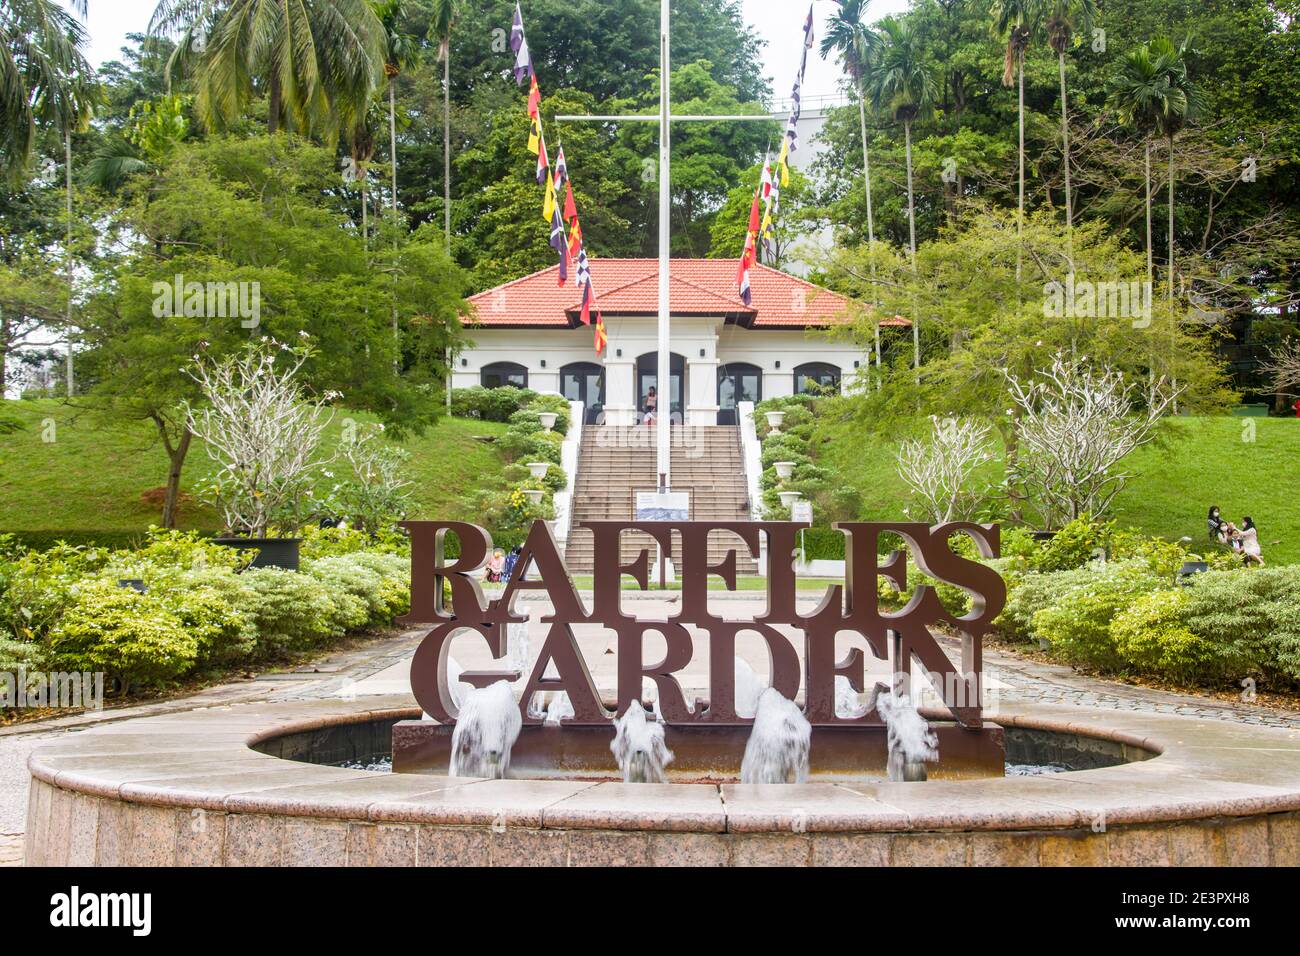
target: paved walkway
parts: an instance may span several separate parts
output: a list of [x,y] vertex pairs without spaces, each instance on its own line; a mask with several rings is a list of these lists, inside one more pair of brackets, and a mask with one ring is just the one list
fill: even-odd
[[[424,632],[417,630],[375,639],[290,670],[212,687],[187,697],[0,728],[0,865],[20,864],[28,785],[26,758],[41,743],[91,725],[239,703],[410,692],[406,677],[407,663]],[[1182,715],[1282,728],[1300,728],[1300,711],[1284,711],[1250,704],[1126,685],[1080,675],[1067,667],[1030,660],[1008,652],[985,649],[986,682],[992,694],[1009,702],[1024,701]],[[575,628],[595,681],[603,686],[613,674],[614,659],[611,642],[600,629]],[[726,603],[726,616],[736,618],[763,611],[761,596],[721,594],[710,599]],[[640,617],[652,617],[671,613],[672,598],[629,595]],[[684,676],[684,683],[705,685],[700,647]],[[737,648],[760,672],[767,669],[759,660],[765,653],[757,640]],[[534,604],[529,643],[535,653],[546,630],[538,619],[543,610]],[[466,668],[486,665],[491,659],[482,648],[482,662],[474,652],[464,652]],[[654,658],[654,648],[647,648],[647,658]]]

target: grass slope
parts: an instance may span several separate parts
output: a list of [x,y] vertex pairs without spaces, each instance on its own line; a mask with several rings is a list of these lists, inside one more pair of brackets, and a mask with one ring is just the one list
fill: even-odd
[[[1248,514],[1258,523],[1265,559],[1270,563],[1300,563],[1300,510],[1295,479],[1300,472],[1300,419],[1246,418],[1223,417],[1181,418],[1168,422],[1158,442],[1139,449],[1123,465],[1132,477],[1112,509],[1121,526],[1130,526],[1174,541],[1188,535],[1199,549],[1206,543],[1204,519],[1210,505],[1218,505],[1228,519],[1238,523]],[[823,453],[830,464],[863,494],[865,517],[874,520],[897,520],[909,494],[896,473],[893,447],[886,443],[863,442],[860,447],[838,451],[828,444]],[[1001,460],[989,465],[985,477],[994,481],[1001,473]]]
[[[142,501],[141,494],[164,485],[168,463],[152,423],[111,421],[53,399],[5,402],[5,409],[25,425],[16,433],[0,435],[0,531],[139,531],[160,520],[161,506]],[[468,518],[462,497],[499,471],[501,462],[492,445],[475,437],[501,435],[504,425],[448,417],[421,435],[400,442],[413,455],[406,468],[407,477],[414,482],[412,518]],[[196,501],[187,501],[180,510],[180,527],[216,530],[221,522],[213,510]],[[196,443],[188,457],[181,485],[187,490],[211,467],[204,447]],[[365,413],[339,411],[326,434],[326,446],[337,443],[345,416],[364,423],[376,420]]]

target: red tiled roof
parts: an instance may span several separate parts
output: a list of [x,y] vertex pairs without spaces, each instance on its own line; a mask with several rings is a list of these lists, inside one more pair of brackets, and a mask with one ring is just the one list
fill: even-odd
[[[735,282],[737,263],[729,259],[673,259],[670,275],[672,314],[719,316],[746,327],[763,328],[826,326],[848,321],[851,304],[847,298],[770,267],[757,265],[751,269],[752,303],[747,307],[737,294]],[[563,287],[558,286],[558,265],[472,296],[473,323],[482,326],[519,327],[575,327],[579,321],[581,300],[572,279]],[[592,261],[592,273],[599,309],[605,316],[658,314],[658,259],[601,259]]]

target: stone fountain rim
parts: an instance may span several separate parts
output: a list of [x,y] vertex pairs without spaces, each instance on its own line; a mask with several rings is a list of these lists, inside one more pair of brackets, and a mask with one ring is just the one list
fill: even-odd
[[1300,732],[1175,715],[1034,704],[1005,706],[991,723],[1105,739],[1152,752],[1158,757],[1124,765],[1043,777],[857,785],[821,782],[798,785],[679,784],[643,785],[574,781],[485,780],[379,773],[299,763],[251,749],[276,737],[351,723],[419,716],[407,696],[234,705],[111,723],[58,738],[33,752],[27,764],[34,779],[58,788],[131,804],[279,816],[450,826],[491,826],[504,814],[520,826],[574,830],[644,830],[678,832],[878,832],[1089,829],[1100,819],[1107,825],[1163,823],[1288,812],[1300,809]]

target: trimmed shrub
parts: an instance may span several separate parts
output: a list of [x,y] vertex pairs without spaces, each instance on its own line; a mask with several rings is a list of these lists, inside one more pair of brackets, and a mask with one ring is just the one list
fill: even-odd
[[1029,560],[1031,569],[1043,572],[1063,571],[1082,567],[1105,551],[1111,532],[1112,524],[1101,524],[1088,517],[1082,517],[1069,522],[1035,554],[1030,556]]
[[529,389],[522,389],[512,386],[490,389],[479,386],[452,390],[451,414],[456,417],[479,418],[487,421],[506,422],[512,414],[537,397],[537,393]]
[[[1089,578],[1078,578],[1047,606],[1033,613],[1030,626],[1031,635],[1049,642],[1052,653],[1068,662],[1104,671],[1123,671],[1126,661],[1117,650],[1110,632],[1111,623],[1119,613],[1132,605],[1138,598],[1159,587],[1160,583],[1143,563],[1108,564]],[[1073,575],[1088,574],[1077,570]]]
[[257,657],[270,658],[310,648],[330,639],[343,636],[348,627],[341,621],[359,615],[364,624],[365,603],[350,595],[337,602],[323,583],[310,575],[276,568],[249,568],[240,578],[249,588],[249,605],[245,608],[254,619],[257,630]]
[[1111,623],[1110,632],[1117,653],[1129,664],[1141,670],[1189,682],[1215,681],[1258,671],[1258,663],[1243,644],[1209,639],[1192,632],[1185,624],[1190,598],[1186,588],[1152,592],[1138,597],[1129,608],[1122,610]]
[[224,588],[206,582],[221,577],[237,580],[235,575],[228,571],[196,572],[189,576],[189,586],[178,589],[162,597],[164,604],[198,642],[197,666],[231,666],[249,658],[257,648],[257,633],[254,619],[240,604],[239,599],[247,593],[242,587]]
[[101,672],[130,684],[159,685],[173,680],[187,672],[199,657],[199,638],[157,598],[103,581],[95,581],[76,587],[76,599],[50,633],[51,661],[61,670]]

